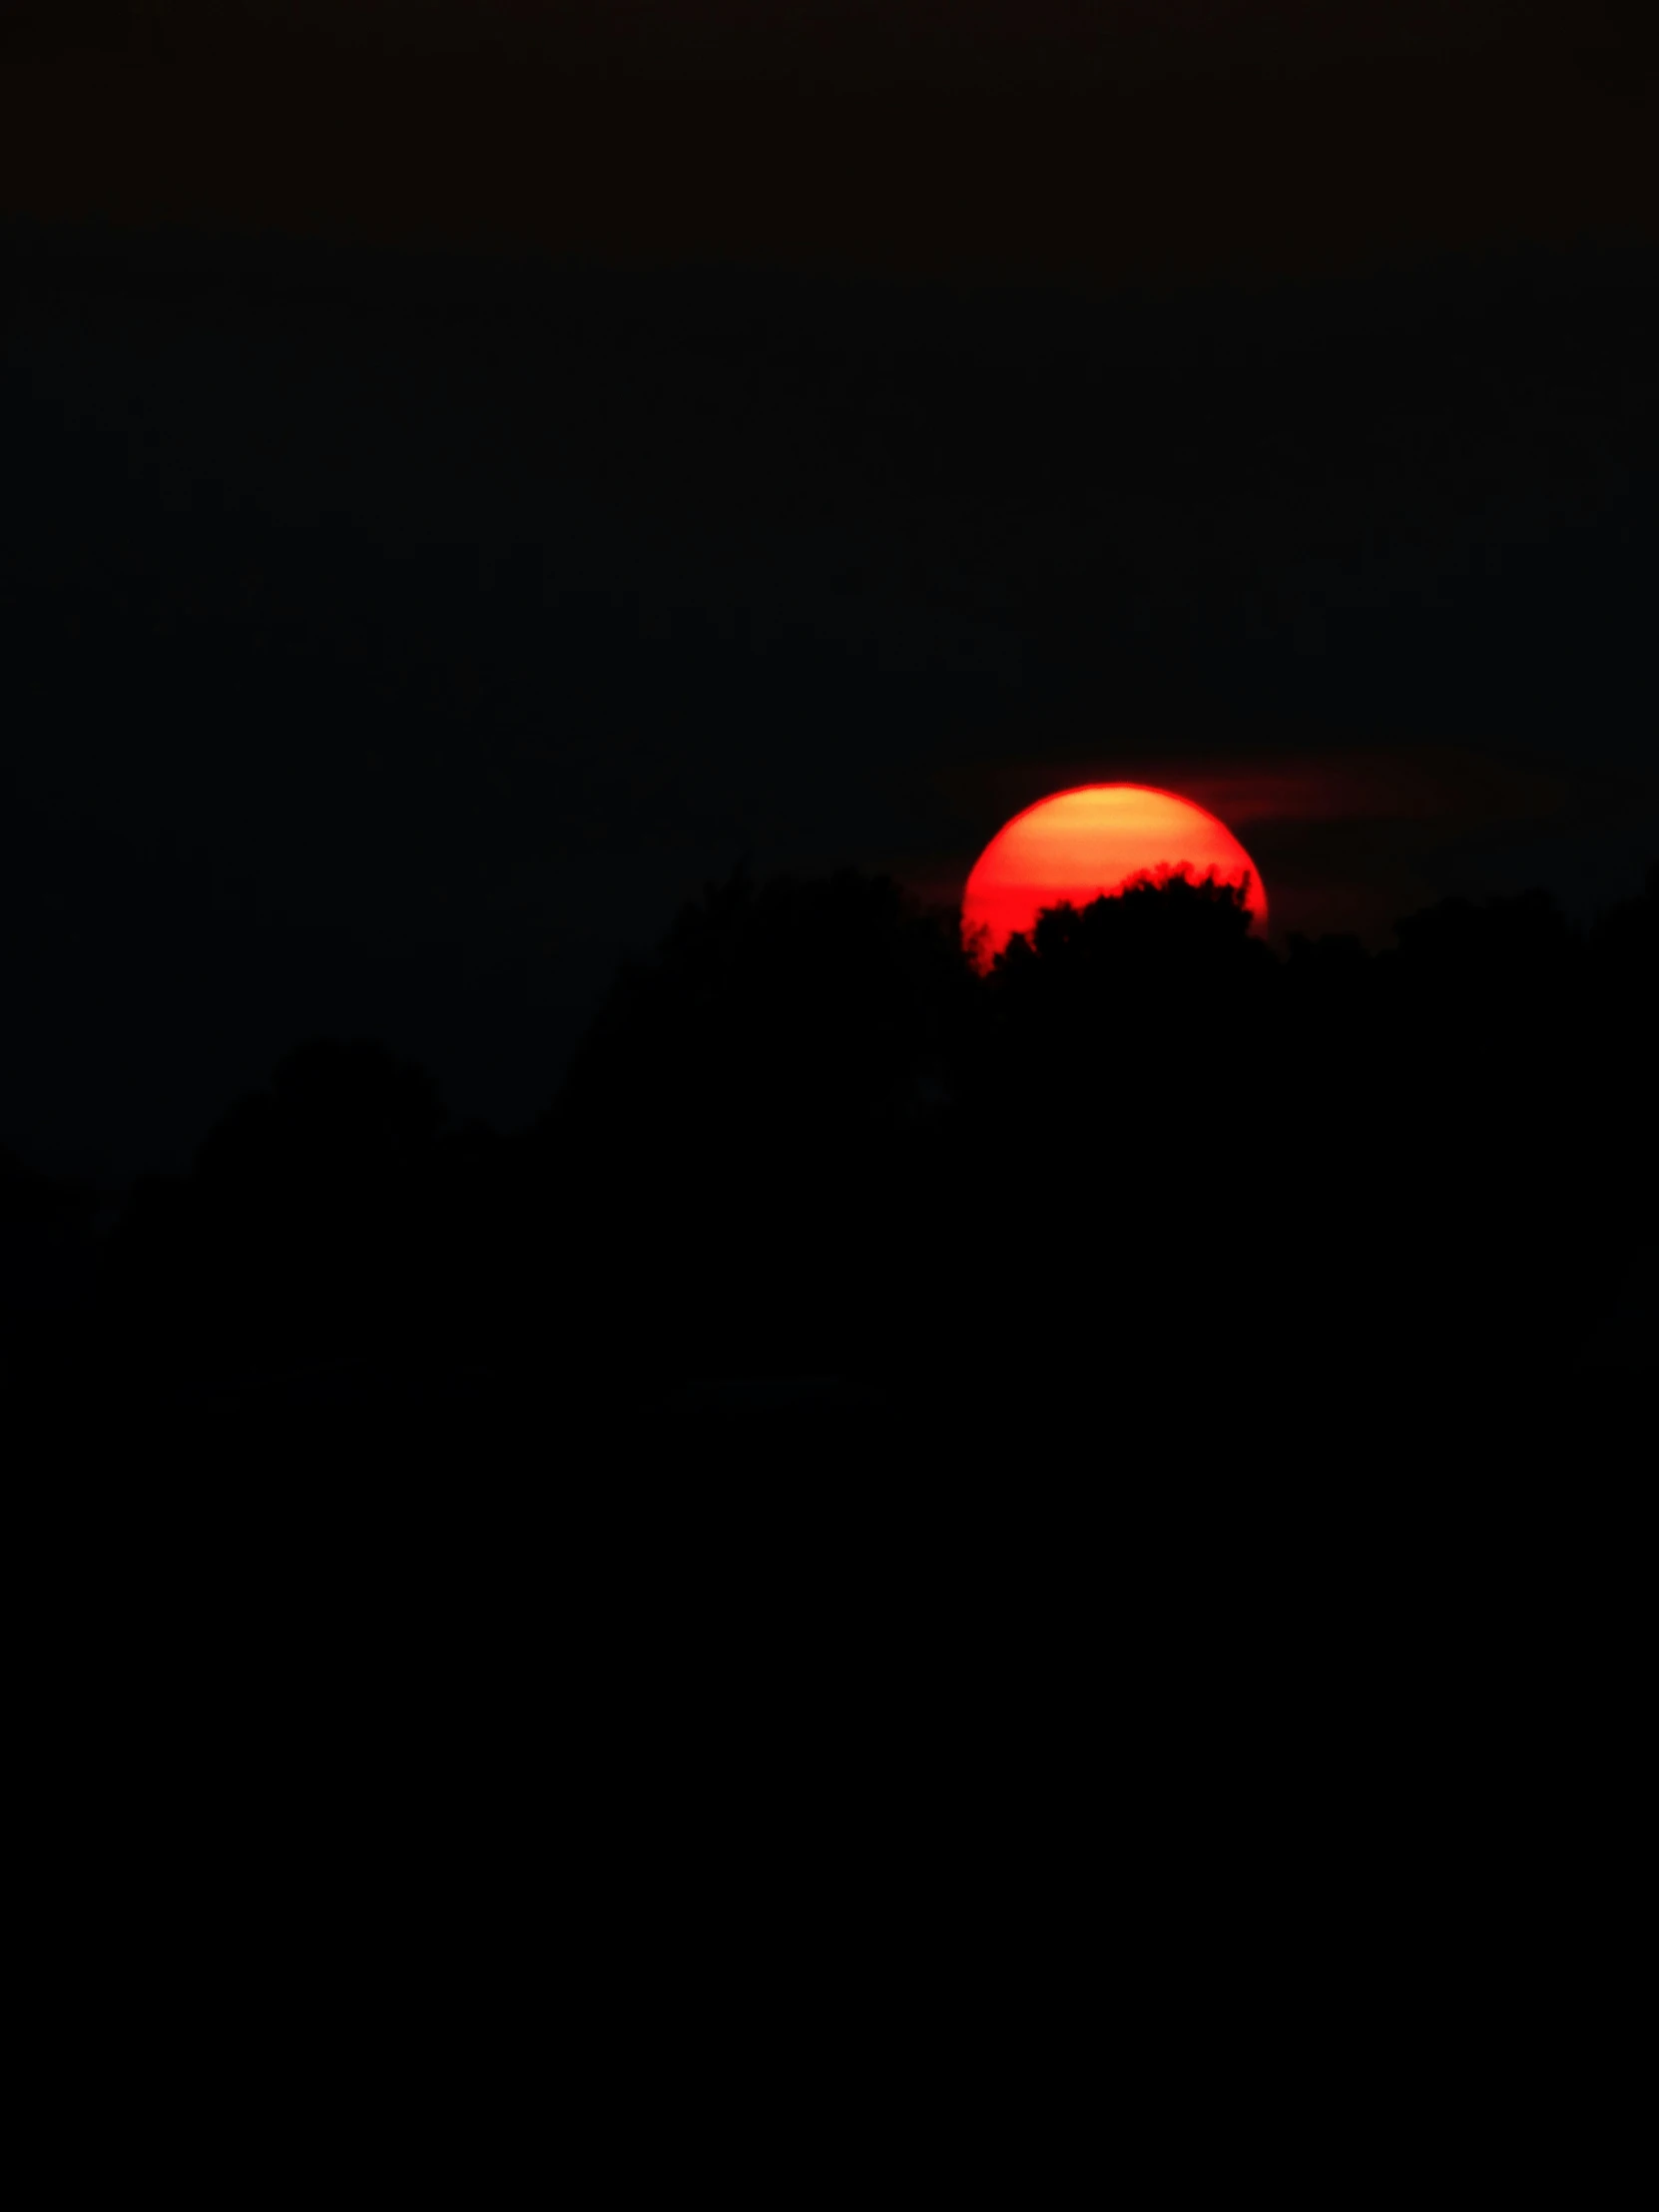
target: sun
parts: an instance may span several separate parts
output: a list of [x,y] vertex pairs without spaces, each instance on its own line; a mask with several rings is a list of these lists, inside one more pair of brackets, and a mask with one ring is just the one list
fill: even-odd
[[1030,929],[1040,909],[1066,901],[1079,905],[1123,889],[1140,874],[1167,868],[1242,886],[1256,932],[1266,929],[1269,904],[1255,862],[1226,826],[1202,808],[1171,793],[1139,785],[1107,784],[1080,787],[1044,798],[1010,820],[985,848],[969,875],[963,898],[963,939],[985,968],[1013,934]]

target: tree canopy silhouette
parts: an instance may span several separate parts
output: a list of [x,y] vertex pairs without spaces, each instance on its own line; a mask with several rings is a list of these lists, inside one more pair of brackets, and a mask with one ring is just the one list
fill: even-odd
[[[846,869],[819,881],[779,876],[758,884],[742,867],[684,908],[653,957],[632,963],[617,979],[538,1134],[564,1198],[557,1217],[597,1298],[676,1357],[740,1365],[764,1359],[825,1363],[870,1298],[881,1245],[903,1222],[881,1212],[907,1133],[938,1105],[975,1007],[956,916],[925,908],[889,878]],[[655,1252],[664,1270],[656,1282],[640,1282],[637,1254]]]
[[950,1050],[969,1002],[968,980],[951,916],[925,909],[890,878],[847,869],[816,882],[781,875],[758,884],[743,867],[684,908],[653,957],[625,967],[579,1051],[548,1125],[656,1112],[665,1082],[675,1086],[675,1124],[707,1141],[716,1122],[752,1142],[757,1131],[809,1117],[844,1127],[868,1127],[905,1114],[919,1079]]
[[[621,972],[548,1112],[520,1138],[449,1127],[431,1076],[372,1040],[319,1037],[297,1047],[205,1133],[188,1177],[144,1179],[102,1252],[96,1360],[254,1367],[370,1350],[436,1362],[465,1355],[636,1393],[646,1375],[863,1372],[961,1408],[1026,1393],[1048,1404],[1110,1385],[1154,1406],[1203,1390],[1289,1388],[1329,1406],[1385,1382],[1402,1402],[1526,1385],[1561,1359],[1659,1221],[1647,1086],[1659,1015],[1655,960],[1659,880],[1579,931],[1545,893],[1442,903],[1400,923],[1397,949],[1372,954],[1354,938],[1293,939],[1283,956],[1254,936],[1239,888],[1174,872],[1080,906],[1054,906],[980,974],[950,912],[922,907],[890,879],[849,869],[817,881],[736,873],[686,906],[654,952]],[[39,1224],[62,1213],[64,1197],[0,1160],[7,1218]]]
[[201,1360],[249,1364],[354,1351],[381,1344],[406,1313],[422,1179],[445,1118],[430,1075],[373,1040],[322,1038],[299,1045],[276,1064],[268,1087],[236,1099],[202,1140],[188,1179],[150,1178],[136,1191],[107,1258],[105,1300],[151,1345],[159,1330],[181,1336]]

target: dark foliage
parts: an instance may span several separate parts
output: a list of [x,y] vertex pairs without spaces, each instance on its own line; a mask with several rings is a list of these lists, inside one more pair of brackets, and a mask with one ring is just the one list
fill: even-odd
[[641,1358],[722,1369],[838,1367],[850,1356],[875,1283],[912,1264],[886,1243],[881,1215],[888,1183],[936,1111],[971,1042],[975,1007],[952,916],[919,911],[892,881],[845,871],[824,882],[753,882],[741,871],[683,912],[655,959],[621,976],[538,1139],[568,1181],[581,1176],[566,1219],[585,1277],[607,1287],[607,1302],[638,1320],[655,1303],[654,1341]]
[[[524,1135],[449,1127],[430,1077],[373,1042],[314,1039],[205,1135],[188,1178],[145,1178],[98,1249],[95,1292],[44,1342],[11,1317],[12,1367],[84,1391],[299,1389],[298,1403],[462,1403],[468,1384],[630,1410],[721,1378],[775,1379],[756,1401],[795,1440],[857,1427],[858,1385],[946,1420],[1082,1421],[1082,1433],[1186,1447],[1225,1406],[1267,1407],[1284,1446],[1338,1454],[1361,1428],[1515,1418],[1548,1394],[1595,1389],[1598,1335],[1659,1228],[1647,1080],[1659,1057],[1658,877],[1587,931],[1574,931],[1547,894],[1445,903],[1400,923],[1398,950],[1372,956],[1354,938],[1294,939],[1282,958],[1253,936],[1240,892],[1178,877],[1045,914],[980,976],[962,952],[955,913],[921,908],[890,880],[856,873],[757,882],[741,871],[688,906],[656,952],[619,975],[556,1102]],[[4,1184],[12,1245],[75,1207],[9,1162]],[[686,1436],[720,1422],[721,1396],[692,1394],[679,1415]]]
[[136,1338],[137,1365],[147,1364],[164,1338],[197,1365],[257,1368],[311,1358],[345,1358],[379,1349],[413,1322],[425,1196],[443,1115],[431,1077],[369,1040],[318,1039],[291,1051],[275,1069],[269,1088],[237,1099],[202,1141],[189,1179],[150,1178],[139,1185],[106,1255],[103,1287],[110,1310],[121,1310]]

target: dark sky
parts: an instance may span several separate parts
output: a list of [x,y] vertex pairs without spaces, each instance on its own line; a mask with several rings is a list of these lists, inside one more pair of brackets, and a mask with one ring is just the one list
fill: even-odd
[[1653,10],[1637,0],[32,0],[10,3],[5,41],[18,60],[0,137],[0,191],[17,211],[432,242],[516,244],[652,262],[681,257],[1095,280],[1336,268],[1453,246],[1563,239],[1652,221]]
[[9,1055],[0,1140],[43,1162],[112,1176],[182,1161],[215,1114],[303,1034],[365,1029],[427,1060],[455,1110],[514,1124],[537,1110],[622,949],[651,942],[683,896],[731,864],[887,866],[944,897],[1006,814],[1056,785],[1116,776],[1171,784],[1223,812],[1262,861],[1280,926],[1367,932],[1442,891],[1552,883],[1579,912],[1632,889],[1659,844],[1649,620],[1659,535],[1653,39],[1648,10],[1615,6],[982,5],[691,6],[57,5],[9,11],[0,86],[3,862]]

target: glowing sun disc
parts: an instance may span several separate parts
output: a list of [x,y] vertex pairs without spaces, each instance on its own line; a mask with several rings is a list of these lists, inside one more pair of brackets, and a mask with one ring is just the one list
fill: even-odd
[[985,966],[1016,932],[1030,930],[1040,909],[1066,901],[1079,905],[1121,891],[1138,874],[1168,868],[1245,887],[1253,931],[1265,931],[1269,907],[1259,870],[1241,843],[1218,819],[1190,801],[1152,787],[1116,784],[1079,787],[1047,797],[1017,815],[992,838],[973,867],[963,895],[963,939],[972,945],[979,929],[978,956]]

